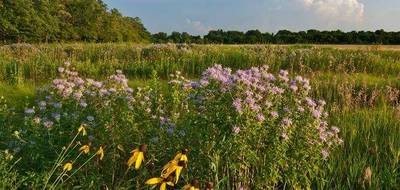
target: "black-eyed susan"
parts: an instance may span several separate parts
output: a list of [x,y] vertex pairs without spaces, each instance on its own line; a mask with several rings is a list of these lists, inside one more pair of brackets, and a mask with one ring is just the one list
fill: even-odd
[[68,172],[72,170],[72,165],[73,167],[72,162],[68,162],[64,164],[63,169],[64,172]]
[[169,176],[174,173],[175,173],[175,183],[177,183],[179,179],[181,172],[183,169],[185,165],[185,162],[184,161],[181,161],[177,162],[177,164],[172,164],[171,166],[166,169],[162,171],[162,177],[165,178]]
[[184,161],[186,164],[188,161],[188,156],[187,158],[188,149],[184,149],[174,157],[174,160],[178,162],[180,161]]
[[152,178],[146,181],[145,183],[148,185],[160,185],[160,190],[166,190],[167,186],[167,185],[173,187],[174,185],[173,181],[173,177],[171,176],[166,177],[168,178]]
[[85,145],[81,146],[79,150],[81,153],[88,154],[90,151],[90,144]]
[[104,151],[102,146],[101,145],[96,153],[96,155],[98,155],[100,160],[102,160],[104,156]]
[[86,128],[82,125],[78,128],[78,133],[82,133],[83,136],[86,136],[87,134]]
[[188,154],[188,149],[183,149],[182,151],[177,154],[176,155],[173,160],[172,160],[165,165],[164,165],[162,170],[163,172],[167,170],[169,168],[175,165],[180,161],[183,161],[185,163],[185,167],[188,161],[187,152]]
[[183,187],[182,190],[197,190],[201,189],[199,187],[199,181],[197,179],[193,179],[191,182],[191,183],[188,184]]
[[128,167],[134,166],[135,170],[138,170],[140,167],[144,159],[144,155],[147,151],[147,145],[145,144],[141,144],[138,149],[133,149],[135,150],[131,151],[132,155],[128,160],[127,163]]

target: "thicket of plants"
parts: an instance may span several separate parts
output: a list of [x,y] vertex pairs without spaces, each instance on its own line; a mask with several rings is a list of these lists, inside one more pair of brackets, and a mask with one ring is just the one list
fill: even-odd
[[[54,79],[52,85],[38,90],[38,98],[33,105],[26,105],[23,124],[16,126],[5,131],[10,137],[8,148],[13,150],[13,156],[21,159],[20,166],[28,176],[22,185],[26,188],[101,188],[129,188],[142,189],[146,184],[152,185],[184,187],[228,189],[303,188],[315,187],[323,179],[321,173],[329,160],[331,152],[343,143],[339,135],[339,128],[329,125],[327,120],[328,114],[324,108],[325,102],[321,100],[315,101],[309,94],[311,87],[308,80],[300,76],[293,76],[283,70],[275,75],[270,73],[267,66],[255,67],[234,72],[219,65],[207,69],[198,80],[187,80],[178,72],[172,75],[168,85],[169,91],[162,90],[159,81],[155,75],[149,85],[133,89],[128,86],[128,79],[119,71],[102,82],[87,78],[81,78],[67,62],[65,67],[57,68],[62,78]],[[12,114],[3,102],[1,112],[9,116],[2,118],[10,122]]]

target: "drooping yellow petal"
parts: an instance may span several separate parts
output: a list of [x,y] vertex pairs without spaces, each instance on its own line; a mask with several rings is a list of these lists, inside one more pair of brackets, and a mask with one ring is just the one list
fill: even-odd
[[88,145],[84,145],[78,150],[81,152],[85,154],[88,154],[90,151],[90,146]]
[[128,167],[130,167],[135,163],[139,153],[137,152],[133,152],[132,156],[129,158],[127,163]]
[[179,161],[184,161],[186,164],[188,161],[187,155],[183,154],[182,155]]
[[84,126],[82,124],[78,129],[78,133],[82,133],[83,136],[86,136],[87,134],[87,132]]
[[174,186],[174,183],[172,182],[166,182],[166,184],[170,186]]
[[174,160],[171,161],[167,163],[167,164],[163,166],[162,173],[163,173],[169,168],[173,166],[178,164],[178,162]]
[[130,152],[131,153],[139,152],[139,149],[135,149]]
[[176,154],[176,156],[174,158],[175,161],[180,161],[181,157],[182,157],[182,153],[180,153]]
[[185,185],[182,189],[183,190],[191,190],[192,186],[191,184],[189,184]]
[[175,165],[172,166],[168,168],[162,173],[162,177],[165,178],[166,178],[172,174],[179,166]]
[[162,178],[152,178],[148,180],[144,183],[148,185],[153,185],[161,183],[163,180]]
[[179,165],[176,169],[175,173],[176,175],[175,183],[179,183],[178,182],[182,169],[184,168],[180,166]]
[[72,169],[72,163],[71,162],[67,162],[63,167],[63,171],[66,172],[73,170]]
[[166,185],[167,185],[164,181],[160,186],[160,190],[166,190]]
[[97,150],[96,155],[98,155],[101,161],[103,159],[104,155],[104,151],[102,147],[103,146],[100,146],[98,152]]
[[135,164],[135,169],[138,170],[139,169],[142,162],[143,162],[144,156],[143,152],[138,152],[138,154]]

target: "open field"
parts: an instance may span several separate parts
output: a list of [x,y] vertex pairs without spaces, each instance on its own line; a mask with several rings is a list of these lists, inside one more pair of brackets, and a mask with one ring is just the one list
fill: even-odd
[[[54,183],[54,189],[102,189],[147,189],[142,183],[150,177],[180,149],[190,146],[189,165],[181,177],[182,185],[193,177],[213,182],[217,189],[235,189],[241,187],[251,189],[306,189],[400,189],[400,51],[400,46],[311,45],[290,45],[286,46],[268,45],[136,45],[127,43],[85,44],[13,45],[0,47],[0,95],[9,103],[0,103],[0,150],[7,150],[6,156],[0,155],[0,173],[4,174],[0,187],[9,187],[5,182],[28,189],[46,188],[44,179]],[[294,140],[280,146],[283,139],[278,136],[276,141],[266,142],[256,137],[273,133],[260,132],[257,127],[279,125],[269,120],[269,116],[260,122],[229,111],[234,110],[227,94],[220,97],[214,94],[208,96],[221,98],[203,106],[210,110],[203,113],[196,101],[190,105],[189,95],[204,95],[216,89],[191,89],[187,91],[168,81],[203,80],[205,70],[217,64],[236,70],[268,65],[271,73],[278,77],[281,70],[287,70],[291,79],[298,75],[309,78],[311,87],[308,95],[316,100],[326,100],[325,111],[329,113],[326,119],[330,126],[338,126],[343,143],[332,149],[327,159],[308,152],[300,159],[303,149],[289,149],[297,146]],[[58,91],[48,91],[53,79],[60,77],[59,68],[76,70],[84,79],[106,80],[119,69],[130,80],[125,87],[123,82],[109,88],[134,90],[133,99],[143,100],[143,104],[132,103],[134,108],[121,104],[117,97],[105,100],[98,96],[86,99],[87,110],[78,107],[83,102],[60,97],[63,104],[62,111],[42,111],[39,104],[47,94],[55,97]],[[64,113],[73,112],[84,118],[94,115],[96,119],[89,133],[93,133],[94,140],[80,140],[82,144],[91,142],[94,156],[72,178],[56,175],[71,174],[61,169],[51,172],[55,162],[59,161],[61,148],[67,146],[81,124],[80,120],[65,119]],[[125,163],[130,157],[130,151],[143,143],[149,144],[149,150],[140,172],[127,169]],[[61,118],[62,123],[56,119],[54,126],[46,128],[34,122],[26,112],[31,108],[38,114],[47,114],[45,118]],[[306,117],[299,119],[294,115],[298,123],[292,125],[314,125],[318,120]],[[289,99],[276,100],[281,107],[278,112],[284,114],[286,106],[282,102],[291,101],[292,94],[281,95]],[[169,128],[164,130],[163,125],[174,125],[180,135],[169,136]],[[97,159],[97,147],[105,147],[105,160]],[[76,163],[84,163],[86,159],[81,151],[76,159]],[[240,132],[230,129],[243,124]],[[274,152],[267,147],[278,144]],[[152,109],[147,116],[146,112],[144,105]],[[109,108],[103,105],[103,101],[110,101]],[[287,145],[285,156],[279,153]],[[117,74],[117,80],[125,81],[123,77]],[[10,172],[3,172],[15,163]],[[293,136],[299,139],[312,136],[306,136]],[[64,160],[75,160],[72,155]],[[136,92],[138,86],[145,90]],[[67,60],[72,66],[64,66]],[[160,120],[165,115],[168,121]],[[310,146],[317,151],[319,147]],[[250,125],[254,130],[245,128]],[[271,163],[275,159],[279,164]],[[90,125],[92,121],[85,121]]]

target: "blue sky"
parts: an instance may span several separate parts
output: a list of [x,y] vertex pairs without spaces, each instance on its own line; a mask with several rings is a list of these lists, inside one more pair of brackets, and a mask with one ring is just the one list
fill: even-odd
[[186,31],[192,34],[205,34],[211,29],[237,30],[244,31],[251,29],[258,29],[264,32],[275,32],[281,29],[288,29],[294,31],[313,29],[327,30],[340,29],[345,31],[356,30],[369,30],[384,29],[390,31],[400,31],[400,0],[103,0],[109,7],[119,9],[124,15],[140,17],[148,30],[153,33],[158,32]]

